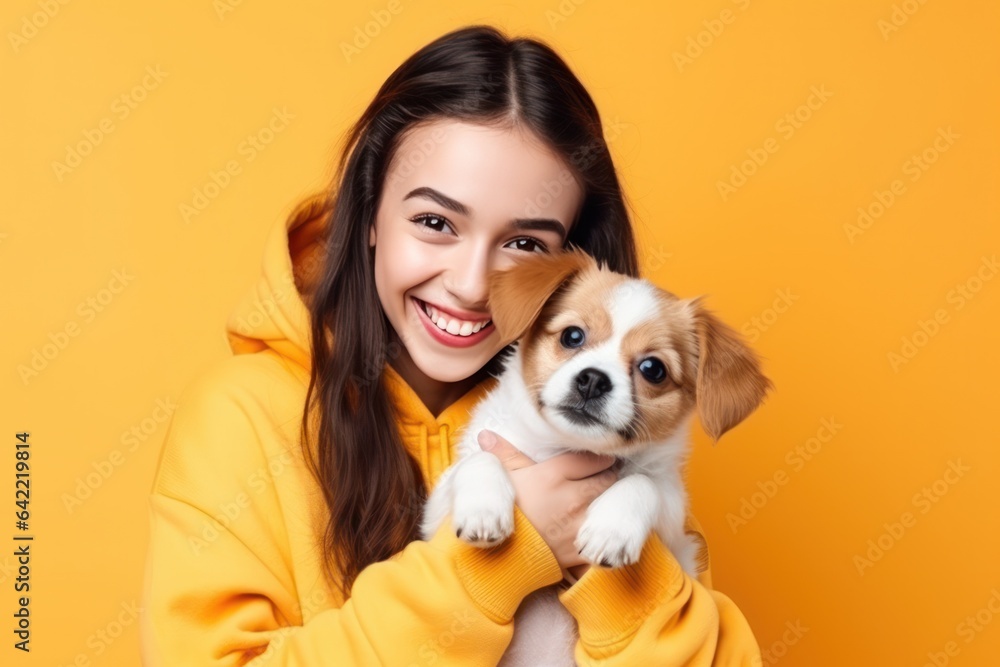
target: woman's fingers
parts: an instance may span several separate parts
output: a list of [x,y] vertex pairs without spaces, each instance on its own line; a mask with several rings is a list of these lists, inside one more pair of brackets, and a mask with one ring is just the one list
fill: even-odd
[[614,484],[618,479],[617,472],[611,468],[607,468],[595,474],[576,481],[582,490],[583,495],[587,499],[588,503],[591,502]]
[[536,464],[534,460],[524,454],[505,439],[494,432],[484,429],[478,434],[477,439],[481,448],[497,456],[508,472]]
[[504,438],[489,430],[482,430],[476,436],[482,450],[498,457],[507,472],[514,487],[516,504],[542,537],[563,569],[585,563],[574,543],[591,502],[617,480],[617,471],[612,467],[616,458],[584,452],[568,452],[537,463]]
[[590,452],[570,452],[552,458],[542,463],[557,467],[565,479],[577,480],[589,477],[607,469],[615,462],[615,457],[608,455],[601,455]]
[[[570,452],[549,459],[542,463],[556,469],[563,479],[582,480],[594,476],[594,483],[607,489],[617,478],[616,473],[608,468],[616,461],[612,456],[595,454],[591,452]],[[484,428],[478,435],[477,439],[482,449],[497,456],[508,472],[537,464],[534,460],[524,454],[508,441],[494,432]]]

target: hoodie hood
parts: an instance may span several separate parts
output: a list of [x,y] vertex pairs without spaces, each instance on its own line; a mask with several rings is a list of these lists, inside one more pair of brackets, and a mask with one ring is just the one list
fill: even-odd
[[[277,221],[269,231],[265,244],[261,276],[229,316],[226,326],[227,339],[234,354],[250,354],[270,349],[308,374],[311,367],[310,313],[306,304],[313,291],[322,266],[324,231],[331,205],[324,195],[315,195],[301,202],[286,219]],[[427,484],[430,489],[440,473],[452,463],[457,442],[474,406],[498,383],[495,377],[486,378],[435,417],[408,384],[391,365],[386,364],[383,379],[396,408],[401,436],[407,448],[420,464]]]
[[287,218],[272,225],[265,242],[261,276],[231,313],[226,324],[227,339],[234,354],[245,354],[270,349],[306,370],[311,367],[310,316],[305,299],[312,291],[322,255],[322,233],[329,208],[325,195],[315,195],[302,202]]

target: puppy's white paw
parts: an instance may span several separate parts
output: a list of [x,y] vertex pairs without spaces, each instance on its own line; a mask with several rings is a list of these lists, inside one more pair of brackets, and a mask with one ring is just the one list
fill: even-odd
[[453,481],[454,491],[451,511],[452,523],[456,536],[477,547],[492,547],[506,540],[514,531],[514,518],[515,490],[502,464],[497,457],[485,452],[474,452],[459,462]]
[[508,504],[503,497],[481,495],[477,497],[465,498],[455,504],[452,520],[456,535],[461,539],[475,546],[486,548],[500,544],[512,534],[514,527],[514,516],[513,499]]
[[618,512],[613,512],[611,506],[605,503],[603,507],[598,503],[600,497],[591,504],[574,544],[578,547],[581,556],[591,564],[612,568],[617,568],[637,562],[650,530],[640,521]]

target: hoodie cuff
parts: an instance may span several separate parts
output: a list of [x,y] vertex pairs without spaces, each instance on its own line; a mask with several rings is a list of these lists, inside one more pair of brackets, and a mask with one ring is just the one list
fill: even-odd
[[637,562],[620,568],[610,569],[593,566],[573,585],[558,595],[559,599],[577,621],[581,639],[586,645],[601,646],[618,642],[634,633],[655,608],[675,594],[683,584],[684,573],[676,559],[654,531],[648,538]]
[[444,520],[432,540],[453,554],[458,576],[471,597],[485,613],[498,623],[505,624],[510,622],[524,597],[538,589],[562,581],[563,573],[552,551],[516,504],[514,514],[514,529],[512,535],[502,543],[490,548],[475,547],[455,536],[450,516]]

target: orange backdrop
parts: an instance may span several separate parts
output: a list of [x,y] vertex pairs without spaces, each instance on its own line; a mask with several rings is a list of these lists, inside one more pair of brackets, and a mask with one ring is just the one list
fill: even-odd
[[[635,214],[647,276],[681,296],[708,295],[707,303],[752,340],[778,390],[762,409],[713,447],[699,429],[689,470],[693,506],[710,539],[715,585],[736,600],[757,634],[768,665],[993,665],[1000,650],[1000,456],[996,426],[1000,296],[998,170],[998,5],[992,2],[727,0],[617,3],[596,0],[478,3],[401,0],[342,3],[270,3],[221,0],[168,4],[12,0],[0,10],[3,106],[0,238],[3,326],[2,436],[6,446],[0,496],[6,510],[0,554],[1,662],[6,665],[137,665],[139,598],[147,535],[145,499],[174,399],[195,375],[228,351],[223,332],[226,315],[257,274],[266,230],[302,196],[327,181],[339,137],[391,71],[415,49],[456,26],[482,21],[547,40],[562,53],[594,96]],[[15,433],[31,432],[32,653],[13,650],[16,568],[14,499]]]

